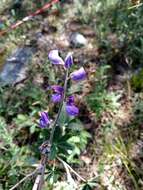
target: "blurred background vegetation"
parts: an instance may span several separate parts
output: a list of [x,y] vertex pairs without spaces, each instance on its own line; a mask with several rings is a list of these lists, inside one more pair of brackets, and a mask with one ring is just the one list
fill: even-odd
[[[74,52],[74,67],[84,66],[88,74],[87,80],[79,84],[72,83],[68,94],[76,93],[76,101],[80,109],[80,114],[76,119],[70,120],[64,117],[64,110],[61,117],[64,128],[64,135],[60,136],[61,131],[55,137],[58,148],[56,151],[79,173],[89,181],[83,185],[78,179],[74,178],[79,187],[83,190],[95,189],[104,190],[143,190],[143,14],[143,0],[62,0],[59,5],[54,5],[53,7],[13,30],[9,30],[6,35],[0,35],[0,150],[0,189],[4,190],[8,190],[22,178],[35,169],[40,158],[39,147],[43,141],[49,136],[49,130],[40,129],[38,125],[39,113],[44,110],[49,112],[50,116],[54,119],[58,107],[50,103],[50,93],[47,86],[57,83],[62,84],[61,73],[52,67],[47,58],[48,51],[55,48],[60,50],[63,56],[70,51]],[[7,29],[10,25],[14,23],[40,8],[50,1],[46,0],[0,0],[0,31]],[[15,82],[10,80],[4,83],[1,76],[9,58],[14,57],[13,53],[23,47],[32,49],[32,56],[27,59],[26,73],[22,79]],[[45,189],[70,190],[74,188],[66,181],[66,176],[60,164],[56,162],[54,169],[50,164],[47,168]],[[34,178],[28,180],[16,189],[23,190],[27,190],[31,189],[34,182]],[[75,38],[78,32],[83,37],[79,39]],[[66,138],[66,143],[61,140]],[[22,59],[18,59],[18,65]]]

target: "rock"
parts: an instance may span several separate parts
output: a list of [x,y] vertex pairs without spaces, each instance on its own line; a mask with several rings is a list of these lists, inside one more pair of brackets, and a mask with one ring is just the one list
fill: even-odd
[[81,34],[77,32],[73,32],[75,33],[72,33],[69,40],[70,40],[70,43],[72,47],[76,47],[77,48],[87,45],[87,39]]
[[25,79],[26,77],[26,72],[28,68],[28,66],[30,62],[30,58],[31,58],[34,51],[35,50],[29,47],[22,47],[24,48],[19,48],[15,50],[12,54],[6,61],[6,62],[3,67],[1,72],[0,73],[0,85],[13,84],[17,83]]

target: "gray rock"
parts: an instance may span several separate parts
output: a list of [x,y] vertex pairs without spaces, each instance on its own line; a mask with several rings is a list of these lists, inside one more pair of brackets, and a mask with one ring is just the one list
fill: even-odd
[[75,33],[72,33],[69,40],[70,40],[70,43],[72,47],[76,47],[77,48],[87,45],[87,39],[81,34],[77,32],[73,32]]
[[31,58],[34,51],[35,50],[29,47],[22,47],[24,48],[19,48],[15,50],[12,54],[6,61],[6,62],[3,67],[1,72],[0,73],[0,85],[13,84],[17,83],[25,79],[26,77],[26,73],[28,66],[30,62],[30,58]]

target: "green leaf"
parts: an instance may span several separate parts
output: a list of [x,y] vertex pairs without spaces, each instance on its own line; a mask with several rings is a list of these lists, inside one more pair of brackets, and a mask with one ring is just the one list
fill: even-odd
[[73,120],[74,117],[73,116],[69,116],[66,111],[66,103],[64,103],[62,108],[58,122],[59,125],[62,126],[66,125],[67,124],[72,120]]
[[78,136],[73,136],[68,140],[72,143],[80,143],[80,137]]
[[91,188],[89,184],[85,184],[87,185],[83,186],[82,190],[92,190],[92,186]]
[[33,134],[36,130],[36,125],[32,125],[30,128],[30,133]]
[[57,152],[57,148],[55,144],[53,144],[51,148],[51,153],[50,151],[49,159],[52,160],[56,158]]
[[83,129],[83,125],[80,120],[76,119],[74,119],[70,121],[68,125],[68,127],[72,129],[73,130],[78,130],[79,131]]
[[68,91],[68,94],[73,94],[79,92],[81,92],[83,87],[83,81],[80,82],[72,85],[71,86]]
[[60,126],[56,126],[56,128],[54,134],[53,141],[56,142],[61,138],[62,138],[62,128]]

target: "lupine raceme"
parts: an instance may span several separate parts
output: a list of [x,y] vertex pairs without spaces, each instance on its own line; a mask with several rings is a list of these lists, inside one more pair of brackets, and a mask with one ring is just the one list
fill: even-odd
[[[53,93],[51,96],[51,101],[54,103],[58,103],[62,101],[64,101],[66,106],[66,113],[70,116],[77,116],[79,113],[79,108],[75,105],[74,96],[72,95],[68,97],[63,97],[65,93],[66,89],[63,87],[59,85],[53,85],[49,88],[51,89]],[[67,71],[70,69],[73,64],[73,60],[72,53],[68,53],[64,61],[60,56],[58,50],[51,50],[48,55],[48,57],[50,61],[52,64],[57,66],[61,66]],[[77,82],[85,79],[86,77],[86,73],[83,67],[81,67],[81,68],[69,74],[68,80],[72,80]],[[41,128],[45,128],[49,126],[50,124],[50,120],[47,112],[43,112],[41,113],[40,122],[39,121],[40,125]]]

